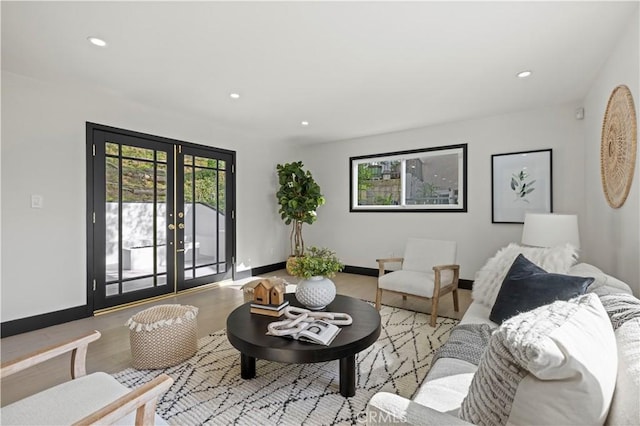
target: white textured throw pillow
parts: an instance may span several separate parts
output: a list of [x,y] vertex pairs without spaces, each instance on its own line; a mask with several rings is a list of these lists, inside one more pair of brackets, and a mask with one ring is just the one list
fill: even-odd
[[610,320],[599,299],[595,294],[588,294],[568,301],[558,301],[516,316],[504,322],[492,336],[488,347],[473,378],[468,394],[461,406],[460,418],[477,425],[588,425],[603,424],[607,415],[616,383],[617,359],[616,342]]
[[481,303],[490,308],[494,305],[498,293],[509,269],[520,252],[529,260],[546,271],[552,273],[566,274],[570,267],[577,261],[577,250],[570,244],[548,248],[528,247],[521,246],[516,243],[512,243],[498,251],[494,257],[490,258],[484,266],[476,273],[473,285],[472,296],[473,300]]

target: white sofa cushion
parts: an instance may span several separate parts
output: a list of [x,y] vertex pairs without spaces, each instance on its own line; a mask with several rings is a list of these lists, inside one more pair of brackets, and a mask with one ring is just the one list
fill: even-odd
[[[108,374],[101,372],[97,372],[58,385],[3,407],[0,411],[0,424],[5,425],[69,425],[74,423],[114,401],[129,392],[130,390]],[[118,425],[135,425],[135,411],[117,422]],[[165,421],[156,415],[156,425],[167,425]]]
[[589,286],[588,291],[601,295],[620,293],[632,294],[630,287],[625,283],[612,276],[606,274],[598,268],[590,264],[580,263],[571,267],[568,272],[569,275],[587,277],[592,277],[596,280]]
[[609,318],[596,294],[588,294],[568,301],[558,301],[518,315],[505,321],[492,336],[488,348],[481,361],[460,411],[461,418],[474,424],[513,425],[548,424],[603,424],[607,415],[616,382],[617,364],[616,342]]
[[487,324],[497,328],[498,325],[489,319],[491,308],[481,303],[476,301],[472,301],[460,322],[460,325],[467,324]]
[[546,271],[552,273],[565,274],[575,262],[577,257],[577,251],[573,246],[569,245],[548,248],[526,247],[512,243],[498,251],[494,257],[490,258],[484,266],[476,273],[472,293],[472,299],[491,308],[494,304],[500,289],[509,269],[518,255],[522,254],[529,260]]
[[446,412],[456,416],[463,400],[467,394],[477,366],[469,362],[454,358],[439,358],[431,368],[423,384],[414,397],[414,401],[421,404],[442,412]]

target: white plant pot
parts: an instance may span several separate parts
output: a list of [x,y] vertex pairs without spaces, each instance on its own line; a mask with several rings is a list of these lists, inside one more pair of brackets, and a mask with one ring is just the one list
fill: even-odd
[[336,293],[336,288],[334,282],[327,278],[322,276],[314,276],[309,279],[302,280],[297,286],[295,295],[297,300],[310,310],[319,310],[323,309],[335,299]]

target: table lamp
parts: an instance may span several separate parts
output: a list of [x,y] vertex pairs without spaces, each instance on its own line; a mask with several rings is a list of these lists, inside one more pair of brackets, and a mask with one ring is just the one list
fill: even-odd
[[526,213],[524,223],[521,242],[525,245],[539,247],[551,247],[568,243],[579,250],[580,246],[577,215],[565,214],[541,213]]

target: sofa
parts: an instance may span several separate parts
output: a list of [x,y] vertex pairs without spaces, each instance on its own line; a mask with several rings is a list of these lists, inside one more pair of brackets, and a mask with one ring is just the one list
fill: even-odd
[[[475,424],[589,424],[640,425],[640,300],[634,297],[628,285],[589,264],[576,262],[577,252],[570,246],[542,249],[511,245],[501,250],[476,274],[472,294],[473,301],[449,339],[453,338],[456,329],[476,331],[474,340],[459,332],[467,340],[457,341],[463,352],[478,352],[472,363],[464,357],[451,357],[438,355],[424,381],[411,399],[385,392],[376,393],[368,403],[366,417],[368,424],[464,425]],[[577,283],[575,294],[567,294],[531,310],[517,311],[501,324],[492,321],[515,265],[523,255],[543,279],[567,278]],[[484,346],[478,351],[479,330],[486,332]],[[507,309],[518,303],[507,298]]]

